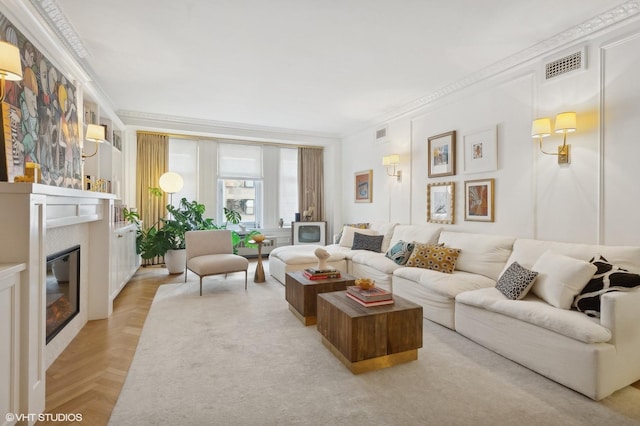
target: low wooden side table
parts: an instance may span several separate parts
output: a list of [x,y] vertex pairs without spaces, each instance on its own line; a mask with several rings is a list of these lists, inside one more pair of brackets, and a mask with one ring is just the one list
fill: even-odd
[[423,318],[421,306],[400,297],[394,295],[394,304],[374,307],[365,307],[347,297],[346,291],[318,294],[317,307],[317,328],[321,335],[323,343],[352,373],[356,374],[388,367],[418,359],[418,349],[422,347],[422,332]]
[[316,309],[317,295],[321,293],[345,290],[347,286],[354,285],[355,278],[347,274],[341,273],[341,278],[314,280],[310,280],[305,277],[302,270],[286,273],[285,286],[285,298],[289,304],[289,308],[294,315],[306,326],[316,324]]

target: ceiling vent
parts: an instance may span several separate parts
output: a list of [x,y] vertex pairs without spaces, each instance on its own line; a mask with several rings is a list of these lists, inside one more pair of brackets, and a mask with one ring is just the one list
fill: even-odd
[[586,69],[586,49],[584,48],[552,61],[545,63],[545,81],[549,81],[558,77],[566,75],[573,72]]

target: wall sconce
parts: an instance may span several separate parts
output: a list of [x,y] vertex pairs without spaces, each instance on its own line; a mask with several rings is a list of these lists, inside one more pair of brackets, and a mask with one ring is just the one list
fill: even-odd
[[0,40],[0,102],[3,102],[5,98],[5,81],[18,81],[22,80],[22,71],[19,48],[12,44]]
[[532,125],[531,136],[534,138],[538,138],[540,150],[543,154],[558,156],[558,164],[566,164],[570,163],[570,145],[566,144],[566,137],[567,133],[576,132],[576,112],[564,112],[557,115],[555,121],[555,126],[554,133],[563,133],[563,145],[558,146],[558,152],[556,153],[544,151],[542,147],[542,139],[551,135],[551,120],[547,117],[533,120]]
[[[400,164],[399,154],[390,154],[392,155],[383,156],[383,166],[386,166],[387,171],[387,175],[397,177],[397,182],[401,181],[401,171],[399,170],[396,171],[396,166]],[[393,172],[389,174],[389,166],[393,166]]]
[[106,138],[106,134],[105,127],[98,125],[92,124],[88,124],[86,133],[85,140],[92,141],[95,143],[95,149],[94,153],[89,155],[85,155],[83,151],[82,158],[87,158],[95,156],[98,152],[99,144],[103,142]]

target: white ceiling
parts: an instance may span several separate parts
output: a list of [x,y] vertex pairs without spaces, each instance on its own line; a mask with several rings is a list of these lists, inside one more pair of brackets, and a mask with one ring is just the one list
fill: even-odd
[[620,0],[304,0],[56,0],[90,54],[81,61],[98,86],[109,96],[115,111],[129,111],[336,134],[349,133],[504,59],[621,4]]

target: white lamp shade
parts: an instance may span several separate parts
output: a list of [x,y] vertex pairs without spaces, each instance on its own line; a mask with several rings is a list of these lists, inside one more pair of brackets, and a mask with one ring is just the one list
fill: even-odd
[[549,118],[538,118],[540,119],[535,119],[532,123],[531,136],[535,138],[542,138],[550,136],[551,132],[551,123]]
[[555,126],[555,133],[568,133],[576,131],[576,112],[564,112],[556,115]]
[[22,71],[19,48],[12,44],[0,40],[0,75],[4,76],[5,80],[14,81],[22,80]]
[[183,188],[184,182],[182,177],[178,173],[172,172],[167,172],[160,176],[159,185],[162,190],[167,193],[172,194],[178,192]]
[[105,127],[98,125],[92,124],[88,124],[85,139],[96,142],[101,142],[105,140],[106,136],[105,131]]
[[392,154],[383,157],[383,165],[386,166],[393,165],[397,165],[400,163],[399,156],[398,154]]

